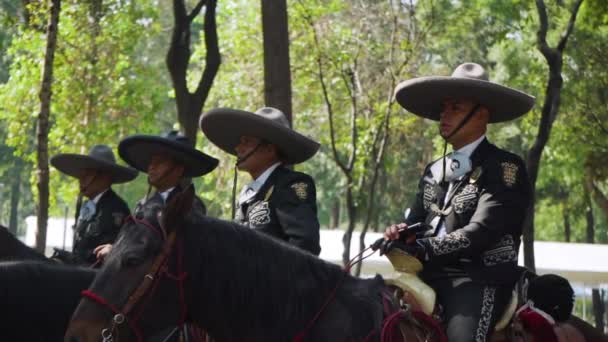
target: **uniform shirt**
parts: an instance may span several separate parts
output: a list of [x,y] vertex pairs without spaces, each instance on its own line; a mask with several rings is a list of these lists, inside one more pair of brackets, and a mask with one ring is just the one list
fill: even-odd
[[161,192],[159,193],[165,203],[167,202],[167,199],[171,193],[175,188],[176,187],[172,187],[166,190],[167,191]]
[[[474,151],[485,138],[485,134],[476,140],[470,143],[455,151],[469,158],[470,158]],[[445,223],[440,218],[442,217],[438,216],[433,220],[437,221],[430,224],[434,226],[438,224],[439,226],[437,236],[441,237],[446,234]],[[450,195],[454,187],[455,181],[449,182],[449,186],[444,198],[443,200],[444,204],[446,200]],[[442,162],[442,158],[440,160],[436,162]],[[462,179],[463,176],[458,179],[458,180]]]
[[[96,257],[92,250],[98,246],[104,244],[113,243],[117,236],[124,219],[130,214],[129,208],[123,199],[118,196],[111,188],[84,203],[74,229],[73,253],[77,263],[87,264],[91,264],[96,261]],[[89,208],[88,212],[85,208]]]
[[277,166],[269,174],[266,180],[253,196],[239,203],[236,213],[235,221],[239,223],[283,241],[316,255],[320,254],[319,233],[319,223],[317,217],[316,190],[313,178],[303,173],[297,172],[281,166]]
[[246,202],[257,194],[260,189],[266,182],[268,178],[276,168],[282,164],[279,161],[268,168],[257,178],[245,186],[240,193],[238,203],[240,205]]
[[521,158],[489,143],[487,139],[483,139],[471,156],[471,170],[461,179],[456,181],[443,202],[438,197],[437,185],[430,171],[433,162],[427,166],[420,182],[415,201],[406,219],[406,223],[424,222],[431,224],[439,215],[445,226],[445,235],[438,236],[440,227],[434,226],[417,241],[425,247],[427,254],[424,259],[425,267],[422,276],[429,278],[444,275],[447,269],[463,273],[471,277],[485,282],[511,285],[520,273],[517,269],[517,259],[523,222],[530,199],[530,187],[525,166]]

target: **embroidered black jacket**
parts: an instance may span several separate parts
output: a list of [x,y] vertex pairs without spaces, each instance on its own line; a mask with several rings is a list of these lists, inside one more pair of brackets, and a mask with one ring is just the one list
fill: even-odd
[[74,231],[73,254],[77,263],[87,264],[91,264],[96,261],[96,257],[93,251],[97,246],[104,244],[112,243],[116,238],[124,220],[130,213],[129,209],[125,201],[121,198],[110,188],[100,198],[96,205],[95,213],[89,218],[77,222]]
[[308,175],[279,166],[270,175],[265,183],[251,199],[240,205],[236,213],[235,221],[284,241],[316,255],[320,254],[319,233],[319,223],[317,218],[316,191],[313,179]]
[[[432,163],[427,166],[419,185],[419,190],[406,222],[410,224],[423,221],[430,224],[436,216],[441,216],[441,221],[425,234],[419,241],[427,251],[425,267],[422,277],[432,278],[450,272],[463,273],[487,283],[512,284],[520,272],[516,269],[523,222],[526,210],[530,200],[530,188],[526,169],[522,159],[516,155],[496,147],[484,139],[471,156],[472,168],[461,180],[453,183],[452,190],[448,193],[444,205],[430,170]],[[441,237],[435,236],[443,221],[447,234]]]

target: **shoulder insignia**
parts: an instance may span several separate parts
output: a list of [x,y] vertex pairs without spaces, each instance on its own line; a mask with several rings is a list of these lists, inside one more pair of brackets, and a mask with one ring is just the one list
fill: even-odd
[[479,179],[482,173],[482,168],[480,167],[476,167],[478,168],[475,168],[469,178],[469,183],[473,184],[477,182]]
[[299,182],[291,185],[291,187],[294,191],[297,197],[302,200],[306,200],[308,196],[308,191],[307,193],[308,185],[308,184],[303,182]]
[[123,222],[124,216],[124,214],[120,212],[114,212],[116,213],[112,213],[114,224],[117,226],[121,226]]
[[516,183],[517,179],[518,166],[515,164],[511,162],[505,162],[501,163],[503,173],[502,176],[503,181],[506,186],[511,187]]

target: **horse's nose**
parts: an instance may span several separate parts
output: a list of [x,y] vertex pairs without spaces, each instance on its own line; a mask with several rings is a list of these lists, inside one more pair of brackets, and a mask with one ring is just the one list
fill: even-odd
[[81,342],[80,338],[79,338],[75,336],[71,336],[69,339],[69,342]]

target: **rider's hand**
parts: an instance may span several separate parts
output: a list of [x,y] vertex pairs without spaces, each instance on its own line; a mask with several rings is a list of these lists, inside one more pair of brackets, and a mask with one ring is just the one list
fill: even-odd
[[405,223],[400,223],[398,224],[394,224],[386,228],[384,235],[385,240],[398,240],[401,236],[401,232],[407,229],[408,225]]
[[112,248],[112,244],[104,244],[96,247],[93,252],[96,256],[98,260],[103,260],[107,254],[109,254]]

